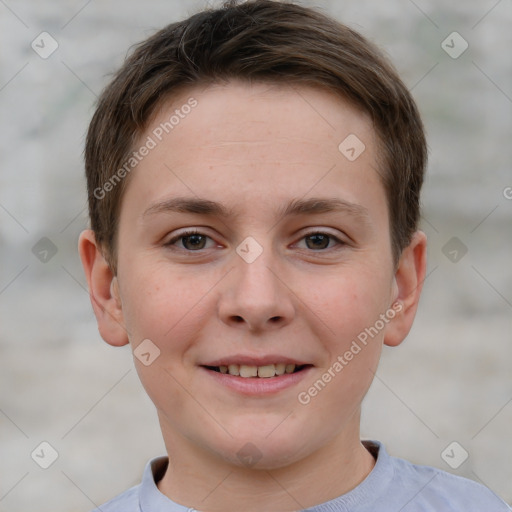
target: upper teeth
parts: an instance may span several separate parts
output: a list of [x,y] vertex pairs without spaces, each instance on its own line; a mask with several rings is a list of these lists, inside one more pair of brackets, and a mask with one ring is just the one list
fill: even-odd
[[234,364],[227,366],[219,366],[220,372],[224,374],[228,373],[231,375],[245,377],[243,378],[256,377],[267,378],[282,375],[285,373],[289,374],[295,372],[296,364],[289,364],[279,363],[277,364],[272,364],[261,366],[242,365]]

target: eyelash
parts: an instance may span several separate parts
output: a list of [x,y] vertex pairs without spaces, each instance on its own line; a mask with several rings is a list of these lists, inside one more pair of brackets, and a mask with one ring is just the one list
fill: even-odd
[[[197,230],[188,230],[174,237],[165,244],[165,246],[175,248],[175,245],[178,241],[191,236],[198,235],[208,238],[211,240],[214,240],[212,238]],[[324,235],[329,238],[329,242],[334,241],[337,246],[343,246],[347,244],[334,235],[327,232],[319,231],[312,231],[305,234],[301,237],[300,241],[312,236],[317,235]],[[206,249],[191,250],[181,247],[177,250],[182,250],[188,252],[200,252]],[[334,247],[327,248],[318,250],[310,249],[310,251],[317,252],[324,252],[330,249],[334,249]]]

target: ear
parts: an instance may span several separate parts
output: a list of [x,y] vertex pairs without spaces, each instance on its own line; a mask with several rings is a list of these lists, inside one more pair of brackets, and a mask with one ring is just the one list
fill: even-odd
[[100,334],[107,343],[114,346],[123,346],[129,342],[127,332],[125,327],[117,279],[103,255],[92,230],[86,230],[81,233],[79,240],[79,252],[89,289],[89,293],[92,305],[97,321]]
[[394,278],[394,301],[393,308],[396,314],[392,321],[387,326],[384,338],[384,344],[391,346],[397,346],[403,341],[411,329],[418,305],[421,292],[426,272],[426,251],[427,241],[426,236],[422,231],[417,231],[413,236],[411,242],[402,252]]

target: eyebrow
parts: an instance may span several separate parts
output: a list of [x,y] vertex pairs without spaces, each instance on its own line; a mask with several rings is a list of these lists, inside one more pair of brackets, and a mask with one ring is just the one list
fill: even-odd
[[[283,208],[278,211],[277,218],[281,220],[286,217],[312,214],[331,213],[343,213],[363,221],[369,221],[370,217],[367,208],[361,205],[337,198],[310,198],[308,199],[296,199],[291,201]],[[153,204],[143,213],[143,217],[150,215],[161,213],[185,213],[220,217],[227,218],[234,216],[234,211],[217,202],[200,198],[186,197],[176,197]]]

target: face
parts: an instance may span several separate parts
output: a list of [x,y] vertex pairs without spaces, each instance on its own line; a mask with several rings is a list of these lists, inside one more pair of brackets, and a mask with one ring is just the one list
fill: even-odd
[[[234,83],[189,90],[157,112],[140,144],[152,139],[155,145],[133,170],[121,206],[117,246],[117,277],[113,281],[119,318],[138,357],[134,358],[141,381],[156,407],[169,451],[188,450],[239,465],[258,459],[259,467],[278,468],[327,450],[335,443],[359,441],[359,409],[377,366],[382,344],[404,330],[400,287],[403,280],[397,277],[392,256],[386,196],[379,174],[376,136],[369,118],[339,98],[317,89]],[[167,133],[162,128],[178,108],[180,120]]]

